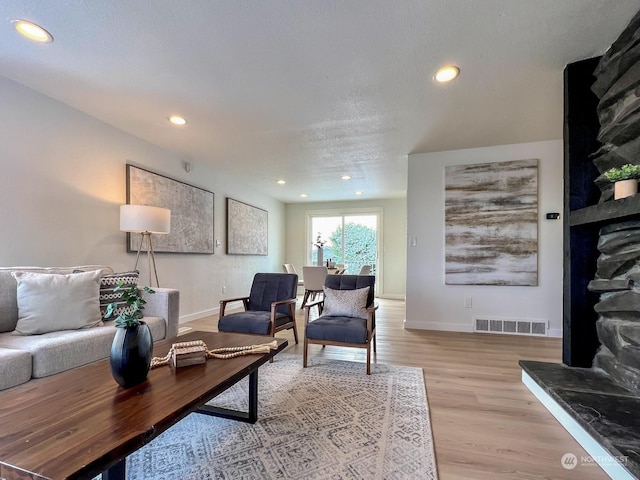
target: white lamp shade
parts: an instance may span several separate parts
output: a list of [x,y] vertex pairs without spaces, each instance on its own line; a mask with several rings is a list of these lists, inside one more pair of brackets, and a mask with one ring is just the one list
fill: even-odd
[[138,233],[147,232],[155,234],[168,234],[170,231],[170,216],[171,212],[169,209],[152,206],[127,204],[120,207],[120,231]]

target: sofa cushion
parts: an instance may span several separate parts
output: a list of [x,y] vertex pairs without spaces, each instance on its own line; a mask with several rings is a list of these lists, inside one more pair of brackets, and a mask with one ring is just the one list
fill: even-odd
[[323,316],[338,316],[364,318],[368,317],[366,306],[369,293],[370,287],[351,290],[335,290],[325,286],[324,289],[324,299]]
[[30,352],[0,348],[0,390],[12,387],[26,382],[30,380],[32,372],[32,361]]
[[17,282],[17,293],[18,321],[14,332],[20,335],[31,335],[63,330],[72,330],[91,327],[101,324],[101,317],[99,307],[99,294],[101,271],[96,271],[67,274],[54,274],[17,271],[12,273]]
[[[35,336],[16,336],[9,333],[0,333],[0,347],[22,351],[30,353],[32,358],[32,377],[38,378],[47,376],[109,357],[110,350],[116,327],[112,322],[95,328],[75,330],[57,331]],[[157,317],[146,317],[142,320],[149,325],[154,342],[164,338],[166,328],[164,319]]]
[[62,267],[35,267],[31,266],[11,267],[0,267],[0,332],[9,332],[14,330],[16,326],[18,318],[17,297],[17,283],[12,274],[13,271],[26,271],[38,273],[48,273],[67,274],[72,273],[77,270],[86,271],[98,270],[104,274],[109,274],[114,272],[110,267],[103,265],[86,265],[84,266]]
[[143,321],[148,324],[151,331],[152,338],[154,342],[162,340],[166,338],[166,333],[167,327],[166,323],[164,319],[160,317],[144,317]]

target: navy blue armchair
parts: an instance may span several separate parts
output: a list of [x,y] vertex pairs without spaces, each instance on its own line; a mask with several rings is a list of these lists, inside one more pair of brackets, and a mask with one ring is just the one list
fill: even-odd
[[[257,273],[254,277],[249,296],[229,299],[220,301],[220,308],[218,326],[218,331],[270,336],[273,337],[276,332],[287,329],[293,329],[295,341],[298,344],[298,338],[295,320],[296,293],[298,282],[297,274],[273,273]],[[226,315],[225,311],[227,304],[236,301],[243,301],[244,311]]]
[[[348,347],[366,348],[367,352],[366,361],[366,374],[370,375],[371,353],[371,343],[376,352],[375,323],[375,316],[377,307],[374,303],[375,276],[363,275],[328,275],[325,279],[325,295],[323,300],[306,305],[304,310],[305,318],[305,330],[303,360],[303,366],[307,368],[308,344],[333,345]],[[319,317],[310,321],[310,312],[313,307],[318,307]]]

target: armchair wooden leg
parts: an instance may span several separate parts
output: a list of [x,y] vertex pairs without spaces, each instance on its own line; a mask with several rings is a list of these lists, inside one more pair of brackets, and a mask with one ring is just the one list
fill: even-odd
[[376,349],[376,336],[374,333],[373,338],[373,348],[374,352],[378,351]]
[[307,367],[307,363],[308,345],[308,341],[305,334],[303,353],[303,368],[305,368]]
[[371,345],[370,341],[367,345],[367,349],[366,366],[366,374],[369,375],[370,375],[371,354]]
[[292,320],[293,324],[292,326],[295,342],[297,344],[299,343],[296,323],[295,308],[295,304],[290,304],[289,307],[289,313],[290,317]]

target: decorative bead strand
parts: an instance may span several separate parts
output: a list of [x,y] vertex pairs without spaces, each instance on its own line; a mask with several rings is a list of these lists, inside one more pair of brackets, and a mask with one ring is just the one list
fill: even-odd
[[165,357],[153,357],[150,364],[150,369],[152,369],[161,366],[168,365],[170,362],[171,358],[173,354],[173,348],[172,346],[168,353]]
[[217,353],[236,352],[240,351],[251,350],[257,348],[269,347],[271,349],[277,348],[277,341],[273,341],[267,344],[262,344],[246,346],[228,347],[222,347],[206,351],[209,353]]
[[177,344],[173,344],[166,356],[162,357],[153,357],[151,361],[150,368],[155,368],[161,366],[168,365],[171,361],[173,355],[177,345],[183,348],[195,346],[204,346],[206,358],[228,359],[250,354],[260,354],[269,353],[271,349],[277,349],[277,341],[273,341],[269,343],[248,346],[224,347],[208,350],[206,345],[203,341],[199,340],[198,341],[184,342]]

